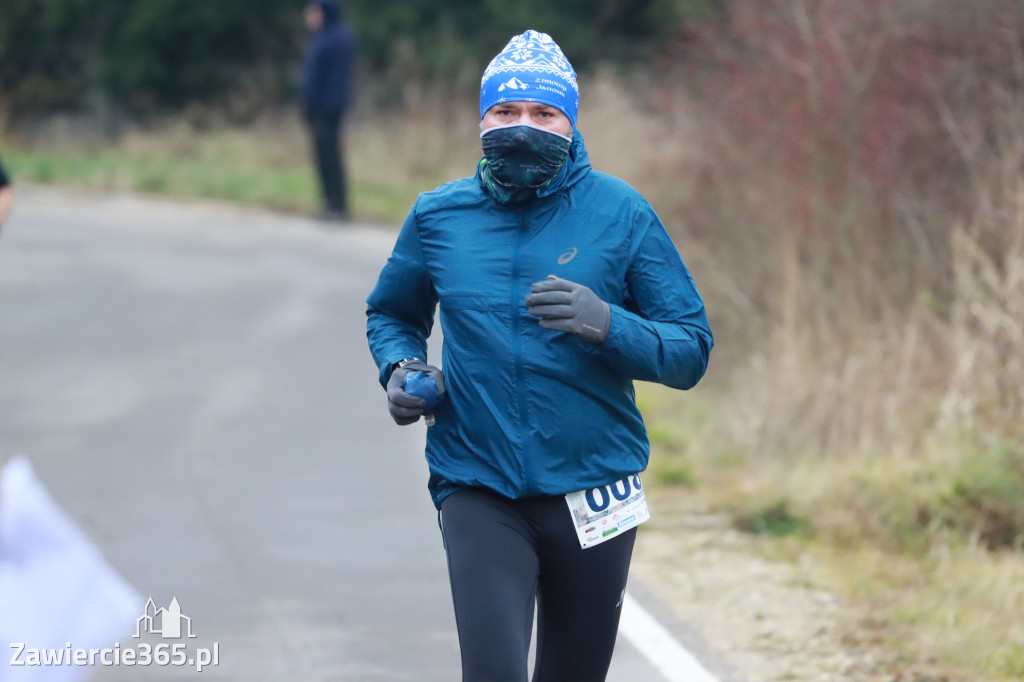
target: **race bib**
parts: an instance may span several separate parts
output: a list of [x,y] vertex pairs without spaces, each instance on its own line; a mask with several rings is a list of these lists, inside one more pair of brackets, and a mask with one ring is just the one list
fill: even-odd
[[634,474],[612,484],[570,493],[565,496],[576,532],[582,548],[592,547],[620,534],[648,520],[650,516],[638,474]]

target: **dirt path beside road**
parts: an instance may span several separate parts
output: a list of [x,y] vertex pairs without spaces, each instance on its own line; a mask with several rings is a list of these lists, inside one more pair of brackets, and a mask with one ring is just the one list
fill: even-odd
[[670,511],[654,497],[651,520],[639,535],[630,576],[655,592],[680,620],[694,627],[711,652],[730,666],[738,679],[748,682],[806,681],[811,682],[908,682],[914,678],[884,673],[883,655],[871,649],[871,622],[835,594],[813,584],[814,567],[809,559],[795,563],[769,560],[759,548],[759,543],[768,542],[733,530],[727,517]]

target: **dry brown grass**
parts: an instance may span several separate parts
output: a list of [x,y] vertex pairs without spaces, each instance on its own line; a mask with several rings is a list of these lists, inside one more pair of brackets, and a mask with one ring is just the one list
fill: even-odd
[[[1020,102],[1024,92],[1020,5],[999,0],[970,6],[939,0],[852,3],[770,0],[740,4],[730,23],[700,44],[712,66],[679,72],[693,87],[672,87],[652,106],[639,107],[634,136],[656,141],[628,171],[656,201],[705,295],[716,338],[709,388],[698,389],[702,424],[651,397],[645,405],[655,436],[654,477],[686,483],[682,496],[697,496],[761,533],[796,536],[798,546],[823,556],[823,579],[866,605],[879,622],[880,641],[896,653],[894,674],[925,670],[936,680],[1016,680],[1024,678],[1024,638],[1021,615],[1024,527],[1024,168]],[[605,156],[612,163],[631,152],[623,146]]]

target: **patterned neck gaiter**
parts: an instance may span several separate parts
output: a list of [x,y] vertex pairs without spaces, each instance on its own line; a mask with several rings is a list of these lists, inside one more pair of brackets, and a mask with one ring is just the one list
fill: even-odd
[[484,185],[493,198],[503,204],[519,203],[536,195],[536,191],[552,181],[565,163],[571,144],[571,138],[543,129],[523,124],[490,128],[481,133],[483,156],[479,168]]

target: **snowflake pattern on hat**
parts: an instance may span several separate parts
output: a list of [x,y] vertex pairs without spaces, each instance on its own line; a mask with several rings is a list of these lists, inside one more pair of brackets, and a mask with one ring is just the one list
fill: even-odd
[[579,92],[575,71],[556,42],[547,34],[528,29],[522,34],[513,37],[505,47],[490,63],[484,72],[481,82],[480,109],[481,120],[489,108],[500,103],[512,101],[524,101],[545,103],[560,109],[568,118],[575,129],[579,103]]

